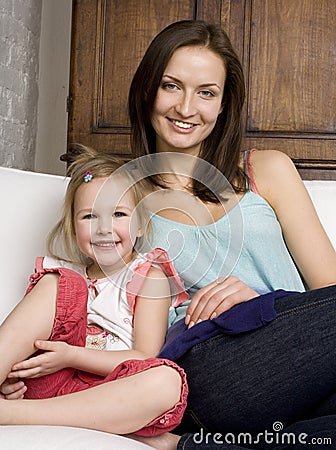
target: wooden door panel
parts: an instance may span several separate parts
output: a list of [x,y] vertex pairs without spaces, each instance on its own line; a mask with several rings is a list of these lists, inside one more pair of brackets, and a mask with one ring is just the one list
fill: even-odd
[[336,175],[332,170],[336,168],[336,121],[335,117],[336,89],[333,80],[333,70],[336,60],[336,3],[332,0],[323,0],[318,9],[314,0],[301,0],[297,3],[290,0],[267,1],[263,0],[249,0],[248,19],[244,22],[248,30],[249,39],[245,48],[245,61],[247,84],[246,145],[264,149],[274,149],[283,151],[292,157],[300,170],[304,172],[306,178],[314,178],[318,169],[319,177],[331,178]]
[[324,8],[316,8],[316,3],[309,0],[302,0],[298,8],[298,2],[283,0],[272,1],[256,0],[252,2],[249,80],[249,112],[248,131],[262,131],[269,132],[332,133],[336,132],[335,110],[336,100],[336,91],[327,87],[331,84],[332,68],[336,60],[336,28],[335,24],[336,10],[334,0],[324,0]]

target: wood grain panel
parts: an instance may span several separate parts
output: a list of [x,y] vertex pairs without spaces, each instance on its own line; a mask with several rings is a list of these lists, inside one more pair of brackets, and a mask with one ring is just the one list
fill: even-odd
[[246,0],[245,9],[245,29],[244,62],[247,84],[246,127],[246,146],[262,149],[273,149],[285,152],[294,160],[304,179],[336,179],[336,121],[335,117],[336,91],[333,75],[336,59],[336,2],[332,0],[321,0],[317,9],[315,0],[300,0],[294,2],[290,0]]
[[257,133],[253,136],[245,137],[244,144],[245,148],[256,148],[260,150],[277,150],[285,153],[292,158],[302,178],[309,180],[317,179],[336,180],[336,143],[334,139],[327,139],[319,138],[313,139],[308,137],[306,138],[297,136],[293,137],[273,136],[259,137]]
[[332,76],[336,60],[336,2],[332,0],[320,0],[318,9],[315,1],[309,0],[294,1],[290,0],[267,1],[263,0],[253,0],[251,4],[251,24],[249,78],[248,118],[247,131],[263,131],[268,132],[279,131],[309,133],[336,133],[335,113],[336,91]]

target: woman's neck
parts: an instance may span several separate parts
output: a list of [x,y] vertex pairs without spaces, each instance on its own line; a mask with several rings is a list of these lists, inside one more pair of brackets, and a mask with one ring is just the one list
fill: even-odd
[[151,154],[151,168],[155,173],[152,175],[159,175],[165,183],[171,187],[183,188],[183,186],[188,186],[193,175],[194,168],[199,158],[193,155],[175,152],[158,152],[160,153]]

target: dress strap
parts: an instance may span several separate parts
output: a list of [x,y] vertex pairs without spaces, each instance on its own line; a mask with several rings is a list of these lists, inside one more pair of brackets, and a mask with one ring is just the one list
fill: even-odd
[[133,270],[133,275],[131,280],[127,284],[126,289],[127,301],[134,315],[135,301],[137,296],[144,282],[148,272],[151,267],[155,267],[160,268],[167,277],[171,288],[172,306],[176,307],[182,303],[189,300],[189,296],[185,289],[184,285],[165,250],[161,248],[155,248],[143,256],[145,256],[145,260],[137,265]]

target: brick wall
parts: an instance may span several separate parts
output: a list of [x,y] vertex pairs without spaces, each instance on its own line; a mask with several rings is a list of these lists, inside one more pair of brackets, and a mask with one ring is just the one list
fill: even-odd
[[0,166],[11,167],[30,170],[34,170],[35,151],[36,145],[38,90],[39,58],[39,48],[42,0],[0,0]]

